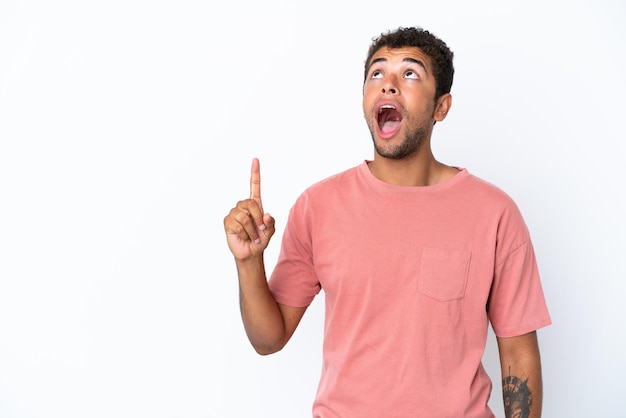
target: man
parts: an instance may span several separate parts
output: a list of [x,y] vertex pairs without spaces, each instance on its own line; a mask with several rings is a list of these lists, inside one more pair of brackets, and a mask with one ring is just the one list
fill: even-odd
[[541,367],[536,330],[550,324],[530,237],[517,206],[503,191],[458,167],[447,166],[436,160],[431,151],[431,136],[435,122],[443,122],[451,106],[450,90],[453,78],[453,54],[444,42],[422,28],[399,28],[374,39],[366,60],[363,93],[363,112],[374,142],[374,159],[312,185],[299,196],[289,214],[278,261],[268,282],[262,255],[275,231],[274,219],[263,209],[260,191],[260,169],[258,159],[252,162],[250,198],[239,202],[223,220],[228,244],[235,258],[239,278],[241,313],[248,339],[260,355],[278,351],[288,342],[311,301],[324,288],[326,307],[322,373],[313,407],[313,416],[322,418],[455,417],[494,417],[487,404],[493,386],[481,363],[490,322],[495,332],[501,360],[504,403],[507,417],[540,417],[542,401]]

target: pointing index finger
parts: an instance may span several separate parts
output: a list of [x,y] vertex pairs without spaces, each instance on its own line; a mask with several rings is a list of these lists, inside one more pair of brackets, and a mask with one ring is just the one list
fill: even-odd
[[257,158],[253,158],[252,162],[250,182],[250,198],[256,201],[260,208],[263,213],[260,189],[260,163]]

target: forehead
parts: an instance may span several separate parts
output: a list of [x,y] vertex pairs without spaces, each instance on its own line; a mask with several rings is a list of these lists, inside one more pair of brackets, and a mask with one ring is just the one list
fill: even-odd
[[381,48],[373,54],[367,66],[371,66],[375,61],[379,62],[398,63],[407,60],[416,60],[423,63],[427,72],[431,73],[431,61],[429,56],[420,49],[415,47],[390,48],[385,46]]

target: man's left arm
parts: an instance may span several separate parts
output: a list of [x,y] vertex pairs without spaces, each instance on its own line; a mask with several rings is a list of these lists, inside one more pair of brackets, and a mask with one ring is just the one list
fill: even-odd
[[534,331],[523,335],[509,338],[497,337],[502,375],[502,386],[505,415],[506,418],[540,418],[542,407],[542,382],[541,363],[536,331]]

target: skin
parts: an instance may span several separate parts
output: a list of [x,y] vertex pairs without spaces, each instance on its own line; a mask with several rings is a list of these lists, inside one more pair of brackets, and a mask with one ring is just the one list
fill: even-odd
[[541,418],[543,391],[540,355],[536,332],[534,332],[511,338],[496,338],[499,350],[502,378],[503,398],[506,418]]
[[[391,49],[383,48],[372,56],[368,73],[363,90],[363,110],[365,119],[371,133],[375,150],[374,158],[369,167],[374,176],[387,183],[406,186],[422,186],[436,184],[453,176],[458,170],[438,162],[433,155],[430,142],[434,123],[443,121],[447,115],[452,103],[452,95],[444,94],[435,102],[436,81],[433,77],[429,57],[416,48]],[[402,113],[403,118],[399,130],[391,137],[383,136],[378,128],[378,108],[384,104],[391,104]],[[398,154],[400,149],[404,150],[402,155]]]
[[[452,95],[444,94],[435,100],[436,85],[429,57],[417,48],[408,47],[396,49],[382,48],[372,56],[363,89],[363,114],[371,133],[375,154],[368,166],[372,174],[383,182],[403,186],[424,186],[436,184],[454,176],[459,170],[441,163],[434,158],[431,148],[431,137],[434,124],[445,119],[451,107]],[[253,347],[260,354],[265,355],[280,351],[292,336],[307,308],[286,306],[276,302],[269,290],[263,255],[275,231],[275,219],[268,213],[264,212],[261,196],[260,162],[253,158],[250,179],[250,197],[237,203],[223,220],[228,245],[235,258],[239,282],[241,315],[246,333]],[[541,370],[536,332],[516,337],[497,339],[501,363],[506,414],[507,418],[537,418],[541,416],[542,393]],[[378,116],[380,105],[392,106],[401,113],[402,119],[391,133],[379,129]],[[527,398],[507,396],[512,387],[519,393],[530,392],[532,403],[529,414],[524,415],[522,402],[531,403]],[[515,387],[510,382],[525,382]]]
[[239,202],[224,219],[224,225],[228,245],[235,258],[239,281],[241,315],[246,333],[254,349],[262,356],[281,350],[293,334],[307,307],[291,307],[277,303],[268,289],[263,253],[275,231],[275,220],[270,214],[264,212],[260,192],[260,165],[258,159],[253,159],[250,180],[250,198]]

